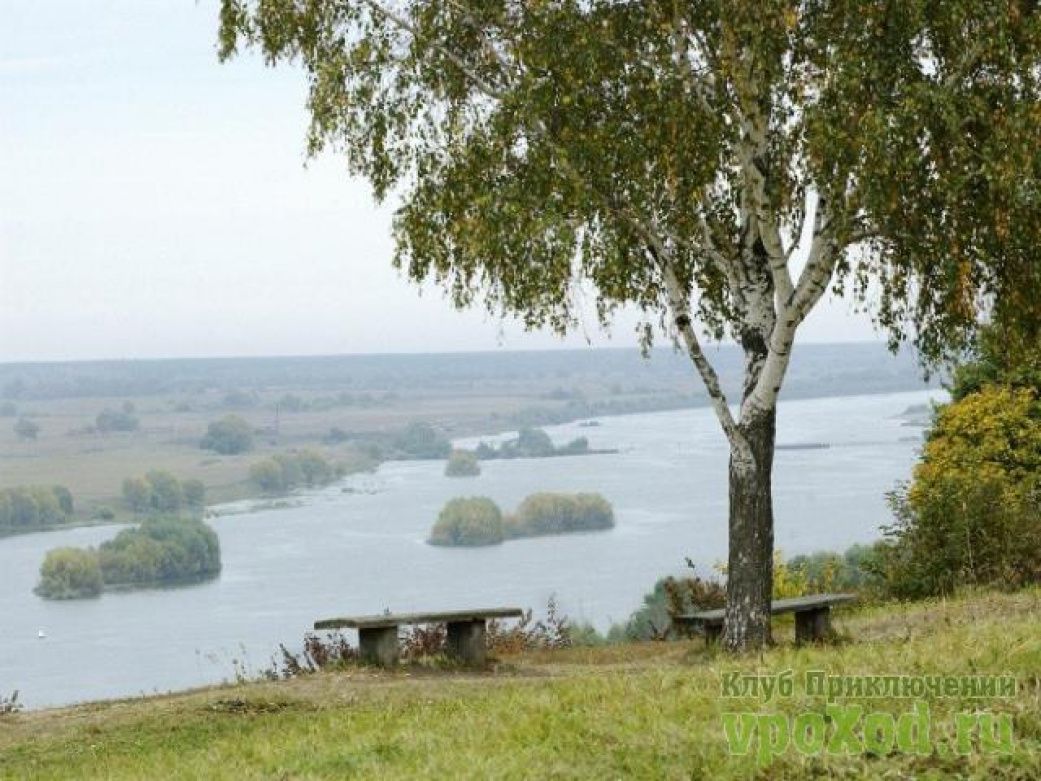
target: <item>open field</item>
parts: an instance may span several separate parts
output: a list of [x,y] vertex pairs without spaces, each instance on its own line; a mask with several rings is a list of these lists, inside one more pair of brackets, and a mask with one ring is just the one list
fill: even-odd
[[[705,650],[699,641],[543,651],[505,659],[488,672],[477,674],[415,669],[392,673],[351,670],[274,683],[252,683],[159,698],[131,700],[7,716],[0,721],[0,776],[7,778],[281,778],[679,778],[744,779],[832,778],[1035,779],[1041,776],[1041,590],[1010,595],[978,593],[943,602],[877,606],[839,616],[836,626],[852,640],[836,647],[796,648],[787,643],[791,626],[776,631],[782,643],[761,656],[735,660]],[[721,720],[725,712],[825,713],[825,700],[807,695],[799,683],[810,669],[834,674],[929,675],[1015,675],[1020,688],[1013,698],[923,697],[931,712],[931,753],[917,756],[900,753],[804,756],[790,748],[766,764],[755,755],[733,756],[728,751]],[[953,751],[956,714],[981,710],[1011,716],[1014,740],[1011,754],[972,753],[960,757]],[[790,669],[795,673],[795,695],[771,700],[719,697],[723,672],[777,674]],[[852,697],[840,702],[895,714],[910,710],[914,701]]]

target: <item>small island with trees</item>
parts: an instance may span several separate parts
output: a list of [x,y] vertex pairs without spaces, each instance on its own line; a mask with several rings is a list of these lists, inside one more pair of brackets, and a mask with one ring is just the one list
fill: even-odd
[[43,598],[60,600],[96,597],[104,590],[180,585],[198,582],[216,577],[221,571],[220,547],[216,533],[202,521],[194,518],[154,517],[145,520],[138,527],[124,530],[97,548],[84,549],[65,547],[49,551],[40,569],[40,580],[34,592]]
[[544,430],[532,427],[527,427],[520,429],[517,437],[502,443],[498,448],[482,441],[474,451],[478,460],[526,458],[542,458],[558,456],[607,454],[618,453],[615,449],[591,449],[587,437],[578,437],[561,446],[556,446]]
[[531,495],[524,499],[513,515],[504,515],[494,501],[486,497],[458,497],[449,501],[441,511],[431,531],[428,544],[455,547],[474,547],[500,544],[511,539],[613,529],[614,519],[613,507],[601,494],[579,493],[556,493],[542,492]]
[[476,455],[473,451],[456,449],[452,451],[449,456],[445,469],[445,475],[449,477],[468,477],[479,476],[481,472],[480,464]]

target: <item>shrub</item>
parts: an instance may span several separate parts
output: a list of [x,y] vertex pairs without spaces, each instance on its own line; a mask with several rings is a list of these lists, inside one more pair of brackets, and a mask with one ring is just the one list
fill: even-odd
[[138,528],[123,530],[112,540],[102,544],[96,552],[105,585],[140,585],[201,580],[217,575],[221,570],[219,541],[214,531],[200,520],[165,517],[148,518]]
[[95,551],[65,547],[52,550],[48,552],[40,569],[40,580],[35,590],[38,595],[51,599],[71,599],[97,596],[101,592],[103,584],[102,574]]
[[66,487],[58,485],[52,486],[20,486],[8,489],[0,490],[0,530],[10,530],[29,529],[63,523],[69,520],[74,510],[72,495]]
[[462,546],[474,546],[500,544],[504,539],[503,520],[501,511],[491,499],[485,497],[453,498],[442,509],[433,528],[428,543],[435,545]]
[[204,506],[205,494],[205,486],[200,480],[192,479],[181,481],[168,471],[162,470],[152,470],[142,477],[126,478],[123,482],[122,491],[125,504],[136,513],[175,513],[184,506],[200,509]]
[[312,450],[304,450],[299,452],[280,454],[253,464],[250,468],[250,479],[265,492],[275,494],[284,493],[302,485],[311,487],[327,485],[343,476],[344,471],[342,467],[331,464],[322,454]]
[[426,422],[413,422],[395,438],[393,443],[395,448],[403,457],[415,459],[442,459],[447,457],[451,450],[451,443],[442,433]]
[[234,415],[228,415],[218,421],[210,423],[206,434],[200,442],[200,448],[212,450],[225,455],[237,454],[253,449],[253,431],[249,424],[241,417]]
[[25,417],[20,417],[14,425],[14,431],[18,438],[24,440],[35,440],[39,434],[40,427],[37,423]]
[[941,409],[910,484],[899,488],[889,497],[897,521],[886,529],[886,542],[880,548],[876,566],[893,596],[911,598],[950,593],[962,584],[1013,587],[1041,581],[1041,406],[1033,389],[989,386]]
[[473,452],[465,450],[453,450],[446,464],[445,471],[445,475],[451,477],[456,477],[477,476],[482,472],[476,456]]
[[132,414],[132,409],[128,411],[124,410],[116,410],[106,409],[97,415],[95,422],[96,428],[101,432],[106,433],[115,431],[124,432],[134,431],[138,428],[139,424],[138,418]]
[[613,508],[602,495],[581,493],[571,494],[542,492],[527,496],[507,525],[507,534],[512,537],[530,536],[610,529],[614,526]]
[[203,509],[205,502],[205,493],[206,491],[204,483],[200,480],[194,478],[185,480],[181,482],[181,488],[184,501],[187,506],[197,509]]

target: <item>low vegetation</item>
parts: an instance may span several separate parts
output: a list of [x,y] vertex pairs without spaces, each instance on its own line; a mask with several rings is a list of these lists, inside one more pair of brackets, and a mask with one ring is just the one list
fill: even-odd
[[162,470],[153,470],[141,477],[126,478],[123,482],[122,493],[124,502],[127,508],[138,514],[147,513],[175,513],[183,509],[201,510],[205,503],[205,485],[198,479],[180,480],[169,472]]
[[486,497],[457,498],[448,502],[441,512],[433,528],[428,542],[435,545],[458,546],[476,546],[500,544],[508,539],[610,529],[614,526],[613,508],[600,494],[537,493],[526,498],[512,516],[505,516],[494,502]]
[[428,539],[429,544],[447,546],[478,546],[498,544],[504,541],[504,525],[501,510],[491,499],[485,497],[453,498],[442,509]]
[[506,523],[506,534],[511,538],[563,534],[586,531],[610,530],[614,525],[614,515],[612,506],[602,495],[593,493],[581,493],[573,494],[541,492],[526,497]]
[[139,426],[139,420],[134,413],[135,409],[131,402],[126,402],[120,410],[105,409],[95,418],[95,427],[100,433],[119,432],[128,432],[137,430]]
[[66,487],[59,485],[52,486],[21,486],[0,490],[0,534],[34,531],[67,523],[71,520],[74,510],[72,493]]
[[464,450],[453,450],[450,454],[445,469],[445,475],[451,477],[467,477],[480,475],[481,471],[480,465],[476,456],[472,451]]
[[254,430],[246,420],[236,415],[228,415],[220,420],[211,422],[208,426],[207,432],[200,442],[200,448],[226,455],[237,454],[251,450],[254,445]]
[[588,454],[592,452],[589,447],[588,438],[579,437],[560,447],[555,446],[547,433],[539,428],[526,427],[519,430],[517,438],[504,442],[498,448],[481,441],[475,451],[476,457],[481,460],[524,458],[541,458],[559,456]]
[[200,520],[169,517],[153,517],[145,520],[140,526],[122,531],[113,539],[94,549],[61,548],[50,551],[42,564],[36,593],[48,599],[70,599],[97,596],[103,588],[122,587],[144,587],[195,582],[218,576],[221,569],[219,540],[212,529]]
[[266,493],[278,495],[286,493],[300,487],[318,487],[327,485],[343,477],[347,470],[344,465],[331,463],[325,456],[314,450],[306,449],[301,451],[279,454],[255,463],[249,468],[250,480]]
[[393,438],[391,445],[391,457],[401,459],[443,459],[449,456],[451,449],[451,442],[443,432],[426,422],[413,422]]
[[40,430],[40,425],[25,416],[18,418],[13,427],[13,429],[19,440],[28,441],[36,440]]

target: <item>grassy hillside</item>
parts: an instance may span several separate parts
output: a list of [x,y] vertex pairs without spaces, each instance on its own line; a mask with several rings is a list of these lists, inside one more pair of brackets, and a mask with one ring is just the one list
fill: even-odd
[[[776,626],[780,645],[763,656],[736,661],[705,650],[699,642],[615,646],[534,653],[507,659],[486,673],[440,672],[417,668],[391,673],[355,670],[274,683],[254,683],[158,698],[122,701],[0,717],[0,777],[11,778],[415,778],[421,777],[470,778],[937,778],[1035,779],[1041,777],[1041,589],[1013,595],[977,594],[950,601],[872,608],[840,617],[836,626],[852,640],[836,647],[796,649],[789,644],[791,624]],[[725,672],[780,673],[789,668],[798,682],[806,670],[824,670],[831,674],[1016,675],[1020,688],[1015,698],[924,697],[931,711],[934,753],[807,757],[790,749],[766,765],[755,757],[729,754],[721,720],[727,711],[825,712],[826,701],[806,695],[797,682],[795,695],[771,700],[721,698],[721,677]],[[1011,716],[1015,738],[1011,753],[956,755],[953,748],[956,713],[980,710]],[[840,703],[896,713],[910,709],[912,700],[851,698]]]

